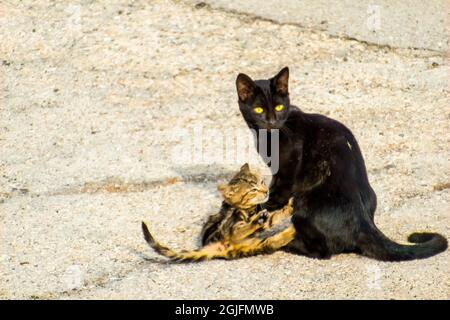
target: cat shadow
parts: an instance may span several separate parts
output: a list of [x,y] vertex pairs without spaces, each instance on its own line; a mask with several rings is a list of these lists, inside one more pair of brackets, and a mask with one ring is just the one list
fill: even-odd
[[162,265],[171,265],[174,263],[173,262],[167,259],[159,258],[148,257],[145,253],[142,252],[137,250],[137,249],[130,246],[127,246],[126,248],[129,252],[131,254],[135,256],[140,258],[141,260],[152,263]]
[[168,267],[178,265],[189,264],[194,263],[194,264],[199,262],[201,261],[197,261],[179,260],[181,261],[176,260],[172,260],[168,259],[160,258],[149,257],[143,253],[138,251],[134,249],[129,248],[130,252],[144,261],[150,263]]
[[230,180],[239,170],[239,166],[234,171],[219,165],[193,165],[195,166],[181,167],[171,167],[171,169],[181,176],[182,180],[188,183],[200,184],[203,183],[216,183]]
[[[191,261],[189,260],[179,261],[161,258],[148,257],[148,256],[140,252],[134,250],[134,254],[142,259],[143,261],[163,266],[169,267],[178,265],[195,264],[205,262],[208,260]],[[296,251],[295,249],[288,247],[284,247],[277,250],[289,254],[304,256],[301,252]],[[273,254],[275,252],[263,252],[265,253],[260,253],[254,256],[265,256]],[[244,259],[251,258],[251,256],[247,257],[242,257],[234,260],[240,260]],[[217,258],[212,260],[228,261],[225,259],[221,259]]]

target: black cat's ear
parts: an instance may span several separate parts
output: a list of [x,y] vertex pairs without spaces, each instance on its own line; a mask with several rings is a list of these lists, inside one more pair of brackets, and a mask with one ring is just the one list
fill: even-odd
[[289,70],[289,68],[288,67],[284,67],[274,78],[274,85],[277,93],[284,95],[287,95],[288,93]]
[[249,164],[247,163],[246,163],[240,168],[240,172],[249,172],[250,170]]
[[252,79],[248,76],[246,74],[240,73],[237,77],[236,81],[236,85],[238,96],[241,101],[246,102],[253,94],[256,87],[256,85]]

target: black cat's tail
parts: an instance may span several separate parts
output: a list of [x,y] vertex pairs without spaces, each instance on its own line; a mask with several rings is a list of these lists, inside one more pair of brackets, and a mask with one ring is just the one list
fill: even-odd
[[375,225],[371,224],[366,226],[361,233],[357,243],[358,248],[361,250],[363,255],[379,260],[388,261],[402,261],[428,258],[446,250],[448,246],[446,238],[439,234],[435,233],[413,233],[408,237],[408,241],[416,244],[412,245],[405,245],[397,243],[387,238]]

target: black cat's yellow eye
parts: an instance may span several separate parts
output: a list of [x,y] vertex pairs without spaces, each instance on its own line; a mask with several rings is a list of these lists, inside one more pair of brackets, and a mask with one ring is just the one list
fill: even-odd
[[261,107],[256,107],[253,109],[255,113],[260,114],[264,112],[264,109]]
[[277,105],[275,108],[276,111],[282,111],[284,108],[284,106],[282,105]]

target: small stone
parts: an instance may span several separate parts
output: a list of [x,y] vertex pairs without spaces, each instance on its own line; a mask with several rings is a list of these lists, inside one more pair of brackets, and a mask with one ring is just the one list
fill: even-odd
[[195,3],[195,8],[198,9],[204,8],[206,5],[206,3],[204,2],[200,2],[196,4]]
[[432,62],[430,66],[430,68],[435,68],[439,66],[440,65],[436,62]]

